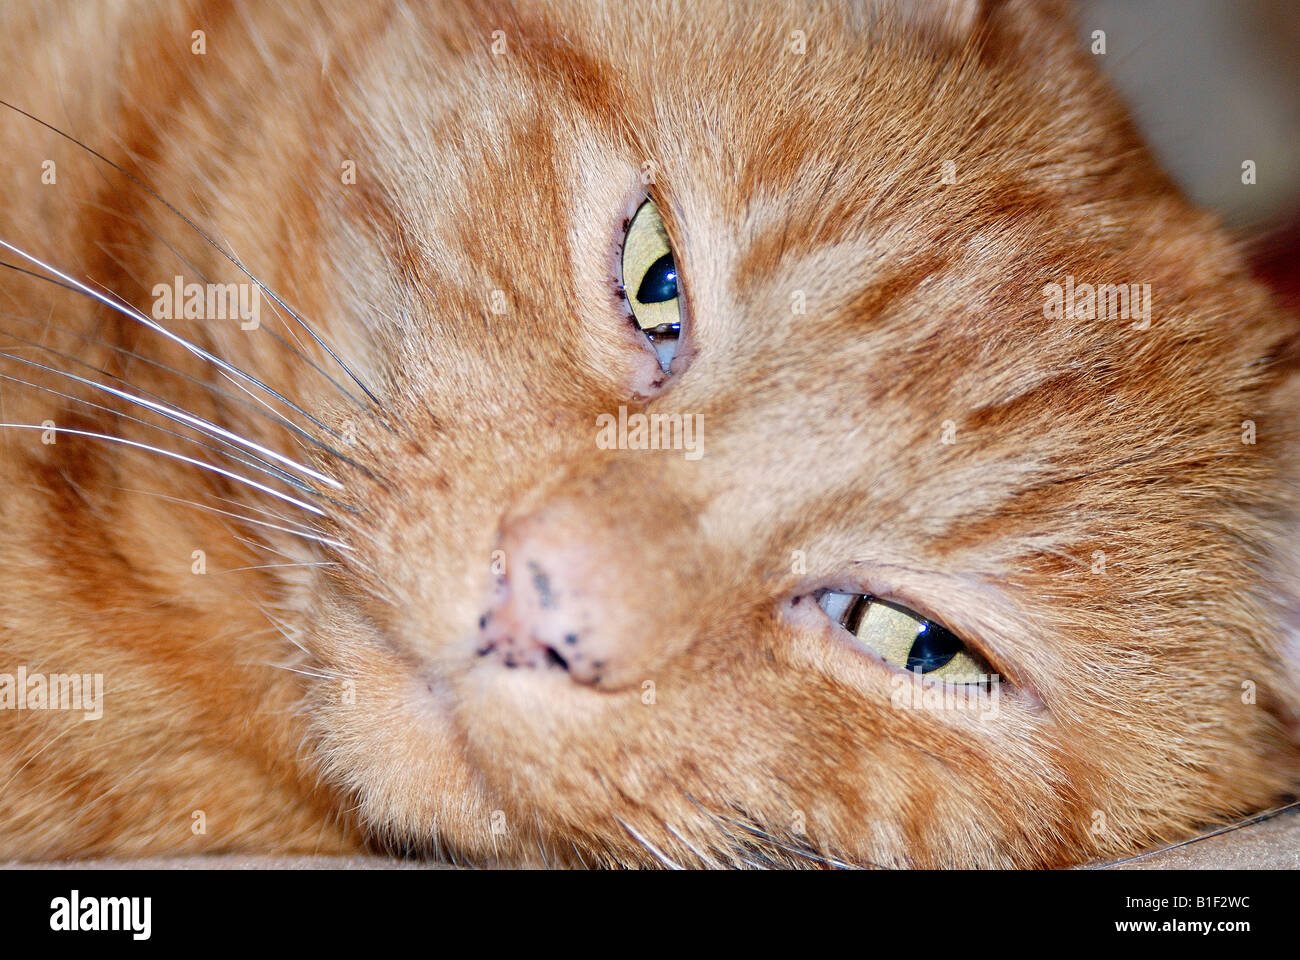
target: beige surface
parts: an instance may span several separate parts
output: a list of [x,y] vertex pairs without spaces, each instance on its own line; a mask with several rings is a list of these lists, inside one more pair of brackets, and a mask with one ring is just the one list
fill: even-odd
[[[1193,869],[1300,869],[1300,808],[1294,808],[1273,819],[1148,856],[1120,865],[1124,869],[1188,868]],[[341,857],[220,855],[166,859],[116,860],[111,859],[35,865],[46,870],[68,866],[85,869],[158,868],[197,869],[449,869],[445,864],[421,863],[366,856]],[[31,866],[3,862],[0,869]]]
[[184,870],[316,869],[452,869],[444,864],[397,860],[376,856],[273,856],[226,854],[202,856],[184,856],[172,858],[106,859],[29,864],[10,862],[0,863],[0,869],[59,869],[68,867],[78,869],[180,869]]
[[1300,808],[1294,808],[1266,821],[1139,859],[1119,866],[1130,869],[1186,868],[1191,869],[1300,869]]

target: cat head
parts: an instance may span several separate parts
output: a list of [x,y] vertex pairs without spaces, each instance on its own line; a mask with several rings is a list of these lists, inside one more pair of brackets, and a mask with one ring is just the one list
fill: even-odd
[[306,178],[281,199],[313,226],[294,256],[297,298],[374,398],[300,379],[348,459],[320,458],[343,485],[329,519],[329,561],[299,593],[305,644],[324,677],[309,690],[319,763],[377,837],[477,860],[705,864],[1043,865],[1110,855],[1267,803],[1293,785],[1295,690],[1284,666],[1295,595],[1281,556],[1295,504],[1295,420],[1282,401],[1296,329],[1248,279],[1238,251],[1159,174],[1056,5],[675,4],[497,4],[393,10],[347,27],[300,122],[356,164],[352,183]]

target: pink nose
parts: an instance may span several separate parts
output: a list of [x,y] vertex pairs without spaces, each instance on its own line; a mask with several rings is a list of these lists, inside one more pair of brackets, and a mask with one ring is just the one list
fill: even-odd
[[618,582],[619,559],[604,555],[599,532],[583,536],[581,519],[572,509],[552,509],[507,523],[500,543],[505,555],[506,573],[499,581],[491,606],[480,620],[479,656],[495,658],[507,668],[566,671],[575,682],[594,685],[608,679],[612,669],[627,665],[626,646],[626,611],[620,608],[618,594],[636,585]]

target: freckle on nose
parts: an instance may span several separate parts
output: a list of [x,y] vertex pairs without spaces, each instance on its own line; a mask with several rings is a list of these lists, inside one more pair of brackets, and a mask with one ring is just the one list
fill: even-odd
[[548,575],[537,563],[530,561],[528,565],[534,587],[538,594],[541,606],[545,609],[549,609],[555,606],[555,598]]

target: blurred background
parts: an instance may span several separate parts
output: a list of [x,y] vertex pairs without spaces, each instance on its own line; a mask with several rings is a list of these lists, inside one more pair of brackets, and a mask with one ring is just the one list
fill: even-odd
[[[1097,64],[1127,100],[1158,157],[1194,200],[1218,212],[1225,224],[1250,241],[1260,273],[1300,307],[1300,0],[1076,0],[1081,45],[1090,48],[1095,30],[1105,31],[1106,53],[1096,57]],[[1255,161],[1255,185],[1242,184],[1242,162]]]

